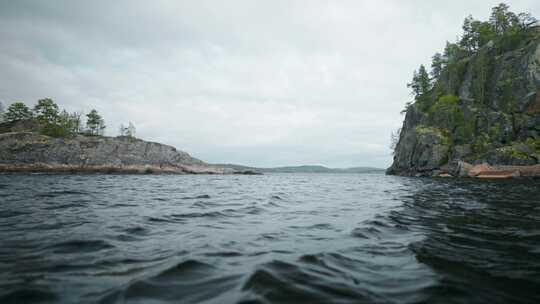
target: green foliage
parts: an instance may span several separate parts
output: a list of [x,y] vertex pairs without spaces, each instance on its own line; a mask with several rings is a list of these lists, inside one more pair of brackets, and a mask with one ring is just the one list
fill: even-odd
[[59,108],[57,104],[53,100],[49,98],[39,99],[37,104],[34,108],[35,118],[40,122],[47,125],[52,125],[56,124],[58,119],[59,113]]
[[411,83],[407,84],[407,87],[411,88],[413,96],[421,111],[425,111],[429,105],[429,101],[431,97],[430,94],[432,87],[431,81],[428,73],[424,65],[421,65],[417,72],[415,70]]
[[532,139],[529,139],[525,141],[515,142],[509,145],[496,149],[496,151],[504,155],[509,156],[513,158],[520,159],[530,159],[534,153],[535,154],[540,155],[540,141]]
[[520,75],[511,69],[509,69],[504,71],[502,75],[502,79],[497,82],[496,87],[501,97],[501,100],[504,104],[506,112],[511,113],[518,111],[516,110],[517,101],[514,94],[515,90],[515,86],[523,83],[524,79],[523,75]]
[[468,58],[464,58],[457,60],[453,61],[449,61],[445,67],[442,72],[446,81],[446,86],[443,86],[444,94],[457,95],[460,87],[463,82],[469,60]]
[[530,147],[532,151],[539,156],[540,156],[540,139],[538,139],[528,138],[525,142],[526,145]]
[[15,102],[9,106],[7,110],[4,114],[3,116],[5,121],[14,121],[19,120],[30,119],[34,116],[33,115],[29,108],[22,102]]
[[464,117],[459,105],[459,97],[452,95],[444,95],[439,98],[436,103],[431,106],[428,113],[431,120],[439,126],[450,131],[451,129],[450,133],[455,133],[454,131],[458,129],[459,127],[464,125]]
[[460,98],[454,95],[445,95],[440,97],[436,103],[431,107],[430,112],[430,113],[437,112],[442,112],[447,113],[450,111],[454,111],[459,110],[458,103]]
[[511,50],[518,46],[521,41],[532,35],[531,28],[537,24],[537,20],[528,13],[521,13],[517,14],[511,11],[509,5],[502,3],[493,8],[488,23],[491,31],[492,39],[495,43],[495,46],[500,53]]
[[491,141],[494,142],[498,142],[502,141],[503,131],[502,125],[500,123],[496,123],[488,129],[488,135]]
[[65,109],[58,116],[55,123],[49,123],[45,125],[41,132],[42,134],[54,137],[65,137],[72,136],[81,132],[80,118],[80,114],[76,113],[69,114]]
[[477,53],[472,66],[473,79],[472,80],[472,94],[476,102],[481,105],[485,105],[487,103],[486,98],[486,89],[488,82],[488,77],[490,74],[493,66],[491,57],[486,50],[482,50]]
[[[540,37],[535,27],[539,22],[528,13],[513,13],[507,4],[500,4],[492,9],[489,21],[479,21],[470,16],[465,19],[462,26],[463,32],[456,43],[447,43],[442,53],[437,53],[432,57],[431,70],[428,75],[423,66],[414,72],[413,81],[407,85],[412,89],[416,108],[427,115],[427,120],[423,116],[421,122],[426,124],[417,129],[419,135],[437,130],[442,136],[446,136],[451,144],[470,145],[474,154],[478,156],[501,145],[509,143],[524,126],[519,116],[515,94],[516,90],[520,90],[524,84],[524,75],[512,75],[515,69],[506,67],[515,62],[504,60],[510,51],[517,53],[533,39]],[[511,114],[511,118],[503,117],[494,123],[492,117],[484,114],[484,110],[490,110],[492,100],[497,102],[497,107],[502,106],[502,112]],[[470,92],[474,100],[474,105],[465,95],[461,104],[458,97],[463,86],[466,77],[470,86]],[[495,79],[493,75],[502,75],[501,79]],[[500,98],[495,100],[490,94]],[[412,104],[407,102],[406,109]],[[492,92],[494,83],[496,91]]]
[[475,153],[479,155],[486,153],[489,150],[490,146],[490,139],[488,135],[488,134],[483,133],[476,137],[472,145],[472,148]]
[[[437,53],[432,57],[431,70],[429,74],[423,65],[414,73],[412,82],[407,85],[412,91],[413,96],[421,111],[425,111],[429,109],[431,101],[442,95],[457,95],[464,78],[471,55],[476,55],[473,68],[473,96],[479,104],[486,104],[486,85],[492,69],[492,59],[494,54],[488,54],[488,50],[492,49],[499,54],[517,47],[524,41],[535,33],[532,29],[537,23],[536,19],[526,12],[517,14],[510,11],[509,6],[503,3],[493,8],[488,21],[479,21],[470,16],[465,19],[462,27],[463,32],[457,43],[447,42],[443,54]],[[483,47],[489,44],[488,48]],[[409,104],[404,111],[408,108]]]
[[484,22],[476,20],[470,15],[465,19],[462,27],[463,33],[459,41],[459,45],[464,48],[470,53],[476,52],[490,41],[494,41],[494,47],[500,52],[504,52],[514,48],[525,38],[531,34],[529,29],[537,23],[537,20],[528,13],[521,13],[517,14],[511,11],[507,4],[502,3],[491,9],[492,11],[489,20]]
[[90,113],[85,116],[87,116],[87,120],[86,124],[88,131],[90,135],[103,135],[104,129],[106,128],[104,122],[103,118],[101,117],[95,109],[92,109]]
[[445,58],[440,53],[436,53],[432,58],[431,70],[430,75],[435,79],[439,79],[443,68],[446,62],[445,63]]
[[439,139],[439,140],[442,145],[449,146],[451,142],[449,135],[447,130],[441,128],[437,128],[423,125],[420,125],[415,128],[416,133],[420,136],[433,136]]
[[458,125],[454,133],[455,133],[456,139],[456,143],[461,144],[468,144],[474,139],[476,131],[476,117],[472,117],[471,119],[465,120],[464,121],[461,125]]
[[[0,102],[0,110],[1,118],[6,121],[28,120],[28,119],[39,122],[39,132],[44,135],[55,137],[66,137],[81,134],[83,130],[81,118],[82,114],[75,112],[70,114],[65,110],[60,111],[58,106],[51,98],[39,99],[32,112],[23,102],[17,102],[10,105],[5,113],[3,113],[3,108]],[[96,110],[92,110],[87,116],[87,126],[89,135],[103,135],[105,127],[104,121]],[[126,130],[130,136],[135,136],[135,127],[131,123]]]
[[60,114],[58,105],[50,98],[40,99],[34,108],[35,118],[38,121],[43,125],[41,132],[44,135],[55,137],[65,137],[74,135],[80,132],[80,115],[76,113],[70,114],[64,109]]

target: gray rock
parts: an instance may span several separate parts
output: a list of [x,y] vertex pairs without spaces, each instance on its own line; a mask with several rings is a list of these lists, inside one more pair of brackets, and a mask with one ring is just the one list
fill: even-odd
[[[414,104],[408,108],[398,143],[394,152],[393,164],[387,170],[388,174],[415,176],[419,174],[423,176],[429,176],[441,170],[453,175],[466,176],[464,167],[459,165],[462,160],[478,165],[486,162],[493,165],[529,166],[539,164],[538,150],[521,144],[531,140],[538,140],[540,135],[540,35],[529,41],[524,41],[520,47],[501,55],[497,54],[493,42],[481,49],[483,54],[489,58],[490,66],[484,87],[485,96],[483,104],[474,98],[474,88],[478,88],[478,79],[474,67],[480,65],[481,55],[474,55],[462,61],[466,65],[457,94],[460,99],[458,106],[463,118],[461,125],[452,125],[452,121],[442,113],[424,113]],[[441,87],[446,88],[450,87],[446,76],[441,78]],[[469,137],[463,136],[465,129]]]
[[224,173],[223,169],[213,167],[191,156],[185,152],[176,150],[174,147],[127,137],[100,137],[78,136],[71,138],[54,138],[31,132],[13,132],[0,135],[0,171],[62,171],[81,172],[104,171],[134,173],[214,173],[219,174]]

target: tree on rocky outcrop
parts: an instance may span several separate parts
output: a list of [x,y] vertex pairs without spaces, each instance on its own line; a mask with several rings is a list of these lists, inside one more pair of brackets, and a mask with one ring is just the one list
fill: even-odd
[[44,124],[51,125],[56,124],[59,117],[59,108],[57,104],[53,100],[49,98],[40,99],[34,109],[35,118],[40,122]]
[[129,137],[135,137],[136,131],[136,129],[134,125],[130,122],[129,123],[127,129],[126,135]]
[[537,19],[528,13],[521,13],[517,14],[511,11],[507,4],[502,3],[493,8],[489,21],[491,29],[495,36],[496,47],[498,48],[500,52],[504,52],[510,50],[518,45],[526,37],[531,34],[529,30],[532,27],[537,25]]
[[432,58],[432,62],[431,67],[432,68],[430,73],[433,79],[438,79],[440,76],[445,63],[445,61],[443,57],[440,53],[436,53]]
[[512,25],[517,22],[517,18],[516,14],[510,11],[508,4],[502,3],[492,9],[491,15],[489,21],[491,25],[492,29],[495,34],[499,36],[503,36]]
[[3,116],[4,120],[9,122],[19,120],[30,119],[34,116],[33,115],[30,109],[22,102],[16,102],[12,104],[11,104],[6,111]]
[[407,84],[407,87],[411,88],[414,99],[421,107],[425,106],[428,102],[429,98],[429,94],[432,87],[430,77],[424,65],[421,65],[417,72],[415,70],[411,83]]
[[58,137],[65,137],[75,135],[81,132],[80,113],[69,113],[64,109],[58,116],[57,122],[55,124],[51,124],[46,127],[46,131],[47,135]]
[[518,25],[521,29],[526,30],[538,25],[538,19],[537,19],[529,13],[525,13],[523,12],[518,14],[518,20],[519,24]]
[[135,137],[136,129],[134,125],[130,122],[129,123],[127,127],[122,124],[120,126],[120,130],[119,128],[120,134],[120,136],[124,136],[133,138]]
[[103,135],[104,131],[106,127],[103,119],[94,108],[90,113],[85,116],[87,116],[87,120],[86,124],[88,131],[90,135]]
[[443,56],[448,63],[449,64],[455,63],[456,62],[463,58],[467,55],[463,47],[456,43],[453,43],[447,42],[443,52]]
[[470,15],[464,20],[464,22],[462,27],[463,31],[461,38],[458,43],[460,47],[466,50],[470,54],[476,52],[480,48],[485,45],[490,41],[494,40],[496,35],[493,30],[491,24],[488,22],[483,22],[476,20]]
[[72,128],[73,133],[78,134],[82,133],[83,131],[82,121],[81,118],[82,114],[78,112],[75,112],[68,114],[71,128]]
[[80,114],[76,113],[71,114],[64,110],[61,113],[57,104],[51,98],[47,98],[43,99],[40,99],[34,109],[35,119],[43,125],[41,132],[42,134],[55,137],[65,137],[74,135],[80,133],[81,129],[80,118]]
[[464,21],[462,28],[463,32],[462,36],[460,40],[460,45],[466,49],[470,52],[475,51],[478,47],[478,34],[476,30],[476,21],[470,14]]

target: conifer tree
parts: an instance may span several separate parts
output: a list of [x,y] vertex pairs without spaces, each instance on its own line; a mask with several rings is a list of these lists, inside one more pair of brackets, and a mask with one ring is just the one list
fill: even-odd
[[103,118],[101,117],[95,109],[92,109],[90,113],[86,115],[87,117],[87,121],[86,125],[90,135],[103,135],[104,129],[105,131],[105,126]]
[[37,104],[34,108],[35,118],[42,123],[47,124],[56,124],[59,117],[59,108],[57,104],[53,100],[49,98],[39,99]]
[[22,102],[15,102],[9,106],[7,110],[3,116],[4,116],[5,121],[14,121],[19,120],[30,119],[34,116],[33,115],[29,108]]

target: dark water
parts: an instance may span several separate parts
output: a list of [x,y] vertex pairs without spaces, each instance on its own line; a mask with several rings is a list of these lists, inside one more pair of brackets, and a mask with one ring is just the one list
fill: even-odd
[[73,303],[89,302],[170,303],[540,303],[540,181],[482,181],[417,179],[370,175],[277,174],[261,176],[112,176],[0,175],[0,303],[52,302]]

